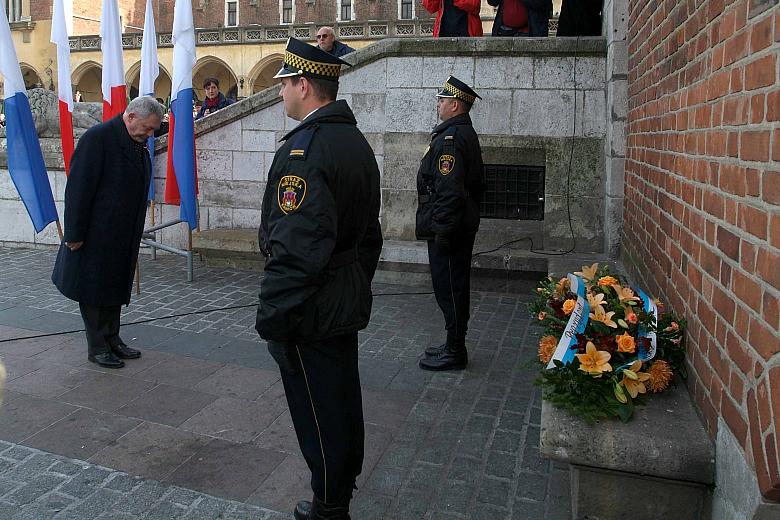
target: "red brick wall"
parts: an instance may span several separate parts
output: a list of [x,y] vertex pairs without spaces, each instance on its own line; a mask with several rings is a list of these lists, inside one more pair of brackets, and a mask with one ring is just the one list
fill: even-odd
[[691,370],[688,384],[713,437],[719,415],[741,444],[749,462],[754,465],[763,496],[780,501],[780,462],[777,449],[780,430],[780,113],[779,51],[780,47],[780,13],[776,0],[656,0],[629,2],[629,100],[623,249],[638,275],[677,312],[684,313],[689,323],[688,351]]
[[30,0],[30,15],[32,21],[46,20],[51,19],[52,13],[52,8],[53,4],[52,0]]

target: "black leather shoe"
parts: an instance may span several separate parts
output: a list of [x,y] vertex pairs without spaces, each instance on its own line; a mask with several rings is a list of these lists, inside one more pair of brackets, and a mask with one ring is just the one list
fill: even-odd
[[443,352],[447,345],[446,341],[445,343],[437,346],[430,346],[425,349],[424,354],[426,357],[437,356]]
[[125,363],[120,359],[115,356],[112,352],[103,352],[103,353],[92,355],[88,355],[88,360],[98,365],[103,367],[116,369],[124,367]]
[[115,346],[111,346],[111,350],[115,356],[121,359],[136,359],[141,357],[141,351],[131,348],[124,344],[120,344]]
[[349,513],[349,500],[345,501],[330,503],[321,502],[315,496],[312,503],[310,516],[307,518],[310,520],[351,520]]
[[461,370],[465,369],[468,363],[468,359],[466,347],[454,348],[446,346],[439,354],[422,358],[418,363],[420,368],[424,370],[436,371],[457,370]]
[[310,501],[301,501],[297,503],[294,512],[294,516],[295,520],[309,520],[311,514],[311,510],[312,504]]

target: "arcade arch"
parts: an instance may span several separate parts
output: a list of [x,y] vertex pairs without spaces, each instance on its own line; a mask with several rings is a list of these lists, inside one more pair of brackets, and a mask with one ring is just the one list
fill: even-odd
[[23,62],[19,64],[25,86],[24,88],[28,90],[36,87],[40,88],[44,87],[43,83],[40,76],[33,66]]
[[279,83],[279,79],[273,79],[273,77],[280,69],[283,63],[283,54],[273,54],[264,58],[253,67],[248,76],[250,81],[251,89],[251,94],[255,94],[267,88]]
[[97,63],[93,61],[87,61],[76,67],[72,74],[72,82],[74,93],[74,100],[85,102],[102,102],[103,98],[101,85],[102,79],[102,67]]
[[[154,97],[161,99],[167,104],[171,95],[172,82],[170,74],[163,65],[159,65],[159,74],[155,82],[154,89]],[[128,69],[125,78],[128,89],[129,98],[133,99],[139,95],[140,72],[141,62],[139,61]]]

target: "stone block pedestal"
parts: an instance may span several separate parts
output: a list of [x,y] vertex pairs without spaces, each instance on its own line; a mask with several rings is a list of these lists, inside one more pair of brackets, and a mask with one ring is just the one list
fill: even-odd
[[663,518],[684,518],[688,520],[710,519],[711,490],[715,474],[714,448],[703,427],[685,388],[679,386],[663,394],[653,396],[646,406],[637,407],[631,421],[625,424],[617,420],[606,420],[590,425],[557,409],[544,400],[542,408],[540,447],[543,456],[569,464],[571,468],[572,518],[594,520],[655,520]]

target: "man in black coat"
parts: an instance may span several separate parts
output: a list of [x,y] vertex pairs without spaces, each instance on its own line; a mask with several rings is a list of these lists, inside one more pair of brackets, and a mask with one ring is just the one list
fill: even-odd
[[141,352],[126,346],[119,336],[121,305],[129,303],[132,285],[146,213],[147,198],[152,168],[146,145],[147,140],[160,125],[163,110],[153,97],[138,97],[131,101],[123,114],[89,129],[79,140],[73,156],[65,193],[64,235],[52,274],[52,281],[63,295],[78,302],[85,326],[89,361],[108,368],[120,368],[124,366],[122,359],[140,358]]
[[478,95],[466,84],[451,75],[437,95],[437,112],[442,122],[433,131],[430,144],[421,162],[417,178],[418,204],[416,219],[416,234],[418,239],[427,240],[432,283],[437,302],[445,317],[446,342],[439,346],[427,348],[419,362],[420,369],[429,370],[463,370],[468,362],[465,341],[469,317],[470,295],[470,272],[473,244],[480,220],[479,205],[484,187],[484,169],[479,141],[470,119],[469,112]]
[[285,136],[271,166],[263,201],[260,233],[261,247],[267,256],[255,328],[268,343],[268,349],[279,365],[290,412],[303,455],[311,471],[312,502],[300,501],[294,512],[296,519],[349,519],[349,506],[356,479],[362,469],[364,437],[361,390],[358,368],[358,331],[368,326],[372,304],[371,283],[381,251],[382,239],[379,221],[380,197],[380,176],[374,153],[357,126],[353,113],[345,101],[335,101],[342,60],[292,37],[288,42],[283,66],[275,78],[281,78],[281,95],[287,115],[301,123]]

